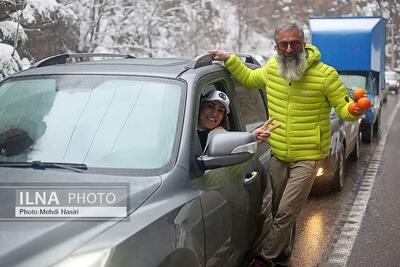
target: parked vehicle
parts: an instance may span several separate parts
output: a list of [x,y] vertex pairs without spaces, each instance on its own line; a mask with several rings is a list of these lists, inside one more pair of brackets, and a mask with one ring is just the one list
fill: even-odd
[[344,83],[352,80],[350,89],[355,89],[355,87],[360,87],[366,90],[368,98],[372,101],[372,106],[361,121],[360,127],[362,134],[362,140],[366,143],[371,143],[374,136],[377,136],[380,129],[381,119],[381,112],[384,95],[385,49],[385,20],[380,17],[310,17],[311,39],[312,43],[320,49],[322,56],[321,60],[337,69]]
[[[268,117],[264,92],[255,90],[251,91],[237,86],[223,66],[212,62],[210,55],[201,56],[193,60],[181,59],[128,58],[67,63],[68,59],[101,56],[118,56],[99,54],[63,54],[46,59],[0,83],[0,133],[1,139],[0,186],[12,183],[16,187],[27,183],[39,187],[44,184],[63,185],[71,183],[92,185],[114,183],[128,184],[129,192],[127,219],[85,221],[78,218],[28,221],[15,218],[0,221],[0,266],[157,266],[241,266],[247,264],[252,256],[256,255],[264,238],[271,227],[270,206],[270,186],[267,168],[269,155],[268,146],[256,146],[254,136],[249,132],[264,123]],[[205,94],[209,85],[226,92],[231,100],[229,118],[230,132],[217,135],[211,140],[207,150],[203,153],[196,131],[201,96]],[[1,210],[12,204],[3,193]],[[259,66],[251,57],[246,56],[246,63],[253,68]]]
[[387,87],[388,91],[392,91],[396,94],[397,94],[400,86],[399,78],[399,74],[398,74],[394,71],[387,71],[386,70],[385,75],[386,89]]
[[344,171],[346,160],[351,160],[355,161],[359,159],[360,155],[360,147],[361,137],[359,129],[360,121],[351,122],[345,121],[338,117],[333,108],[332,108],[330,116],[331,128],[331,149],[330,154],[327,158],[323,160],[317,174],[315,182],[316,185],[328,185],[330,191],[334,192],[341,191],[344,185],[345,175]]

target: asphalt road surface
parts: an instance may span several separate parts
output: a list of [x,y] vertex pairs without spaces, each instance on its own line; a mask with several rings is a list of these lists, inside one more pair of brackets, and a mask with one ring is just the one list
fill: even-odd
[[400,125],[399,96],[390,94],[382,112],[382,133],[371,145],[361,144],[361,158],[357,162],[346,161],[345,171],[346,175],[343,191],[336,193],[329,193],[325,191],[312,191],[307,204],[299,216],[297,222],[297,234],[290,266],[300,267],[311,266],[400,266],[400,254],[396,251],[400,243],[400,152]]

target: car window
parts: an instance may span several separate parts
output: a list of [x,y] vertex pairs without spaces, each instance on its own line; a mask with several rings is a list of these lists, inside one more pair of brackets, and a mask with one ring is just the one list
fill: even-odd
[[34,161],[84,163],[89,167],[108,168],[159,169],[170,161],[177,133],[178,118],[181,108],[182,84],[162,79],[149,79],[118,76],[95,76],[88,77],[77,75],[64,75],[12,80],[0,85],[0,140],[1,151],[0,160],[7,161]]
[[344,85],[351,91],[357,88],[362,88],[366,90],[368,93],[369,89],[367,85],[367,79],[365,76],[359,75],[348,74],[342,73],[344,74],[340,74],[340,78]]
[[235,92],[238,106],[240,112],[242,116],[246,127],[246,131],[250,132],[260,126],[266,121],[268,116],[266,108],[261,95],[260,91],[256,90],[250,90],[235,82]]

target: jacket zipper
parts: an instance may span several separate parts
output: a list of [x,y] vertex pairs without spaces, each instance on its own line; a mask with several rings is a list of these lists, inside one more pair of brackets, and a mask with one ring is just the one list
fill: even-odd
[[291,87],[292,83],[290,81],[288,84],[288,119],[286,127],[287,131],[287,135],[286,133],[287,139],[287,156],[290,160],[291,158],[291,154],[289,146],[290,145],[289,134],[290,131],[289,130],[291,117],[290,110],[291,112],[291,107],[292,103],[291,98],[292,92]]

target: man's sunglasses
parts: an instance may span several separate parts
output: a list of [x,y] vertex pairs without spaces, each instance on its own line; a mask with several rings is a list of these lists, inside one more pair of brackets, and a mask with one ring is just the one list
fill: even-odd
[[297,40],[285,41],[281,41],[276,44],[277,49],[281,52],[285,52],[288,48],[290,44],[291,49],[295,51],[299,51],[302,49],[303,45],[303,41],[301,40],[295,39]]

